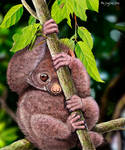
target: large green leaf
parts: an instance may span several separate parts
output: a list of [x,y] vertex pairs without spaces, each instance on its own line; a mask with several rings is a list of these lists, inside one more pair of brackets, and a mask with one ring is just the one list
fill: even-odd
[[67,22],[70,27],[71,27],[71,23],[70,14],[73,14],[73,5],[72,0],[60,0],[62,1],[56,0],[53,5],[52,8],[51,13],[52,17],[56,22],[57,24],[61,22],[63,19],[67,19]]
[[95,80],[99,82],[105,82],[101,80],[100,75],[97,68],[96,63],[94,56],[92,52],[88,46],[85,42],[81,42],[81,41],[77,43],[76,46],[75,51],[78,58],[82,61],[85,66],[87,70],[87,71],[91,77]]
[[30,44],[34,38],[35,35],[37,31],[39,26],[41,25],[39,24],[32,24],[34,25],[30,25],[24,28],[23,28],[21,33],[18,33],[14,34],[13,38],[14,42],[13,47],[11,49],[12,52],[15,52],[24,48]]
[[81,20],[86,21],[87,20],[86,11],[87,7],[86,2],[85,0],[73,0],[72,2],[74,6],[73,7],[73,11],[77,17],[79,17]]
[[90,49],[94,48],[93,47],[93,40],[90,32],[84,27],[78,27],[78,34],[83,41],[87,44]]
[[67,22],[70,27],[71,27],[71,22],[70,15],[73,15],[73,11],[74,12],[76,16],[80,18],[81,20],[86,21],[87,17],[86,15],[86,11],[87,9],[92,10],[98,12],[99,2],[99,0],[56,0],[53,5],[51,11],[52,18],[56,21],[57,24],[61,22],[63,19],[67,19]]
[[8,28],[13,25],[17,23],[20,19],[23,13],[23,5],[21,4],[17,4],[19,5],[16,5],[11,8],[10,9],[5,16],[3,21],[1,25],[0,26],[0,27],[4,28]]
[[89,10],[92,10],[98,12],[99,6],[99,0],[86,0],[86,3]]

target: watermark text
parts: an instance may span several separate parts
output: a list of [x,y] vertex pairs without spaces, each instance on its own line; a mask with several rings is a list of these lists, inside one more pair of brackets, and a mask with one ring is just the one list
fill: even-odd
[[101,5],[109,7],[110,6],[115,6],[120,5],[120,2],[107,2],[101,1]]

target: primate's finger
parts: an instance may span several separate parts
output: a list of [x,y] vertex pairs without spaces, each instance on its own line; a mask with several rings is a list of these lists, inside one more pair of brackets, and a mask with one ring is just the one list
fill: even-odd
[[61,62],[54,66],[57,71],[60,67],[67,66],[68,66],[69,63],[67,61],[65,62]]
[[53,62],[54,65],[57,65],[58,63],[67,61],[66,58],[60,58],[58,59],[57,59],[54,61]]
[[77,105],[77,103],[72,103],[70,104],[69,104],[65,107],[69,109]]
[[51,23],[55,23],[56,22],[52,19],[49,19],[51,20],[46,21],[44,25],[47,25]]
[[53,33],[58,33],[58,29],[56,28],[52,28],[54,29],[50,29],[46,31],[44,31],[44,34],[47,34],[45,35]]
[[80,105],[75,105],[75,106],[70,108],[70,112],[71,110],[72,112],[76,110],[80,109]]
[[77,126],[85,126],[84,123],[84,121],[77,121],[79,122],[75,122],[74,125]]
[[44,26],[44,30],[48,30],[53,28],[57,28],[58,30],[58,28],[57,24],[49,24],[46,26]]
[[64,57],[64,58],[68,55],[66,53],[62,52],[58,54],[52,57],[54,58],[51,59],[56,60],[57,58]]
[[68,119],[71,120],[76,116],[76,112],[75,112],[69,116]]
[[78,115],[74,117],[71,121],[73,123],[79,120],[80,119],[80,115]]
[[75,128],[75,130],[81,129],[85,129],[85,126],[83,125],[81,126],[77,126],[73,127]]

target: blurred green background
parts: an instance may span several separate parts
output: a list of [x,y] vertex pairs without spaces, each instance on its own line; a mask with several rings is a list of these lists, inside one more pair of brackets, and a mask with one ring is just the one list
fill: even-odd
[[[94,12],[90,11],[87,11],[88,18],[87,22],[81,22],[78,18],[78,24],[86,27],[92,34],[94,42],[94,46],[93,51],[101,77],[106,83],[98,83],[91,79],[91,91],[92,95],[98,103],[100,107],[100,122],[109,120],[114,119],[125,116],[125,73],[125,14],[125,0],[118,1],[114,0],[100,0],[100,4],[99,13]],[[9,61],[13,54],[9,50],[12,46],[13,41],[12,40],[12,36],[16,31],[21,29],[21,27],[26,26],[29,18],[29,13],[25,10],[24,14],[21,20],[14,26],[9,29],[0,29],[0,148],[5,146],[11,143],[16,140],[20,139],[24,137],[14,120],[17,105],[18,97],[15,93],[11,92],[7,84],[6,77],[6,72]],[[104,135],[106,139],[105,144],[97,149],[118,150],[125,150],[125,132],[115,132],[109,133]],[[12,6],[20,3],[20,1],[14,0],[10,2],[9,0],[0,0],[0,24],[2,23],[3,17],[6,13]],[[66,20],[65,20],[59,24],[59,31],[60,29],[59,37],[71,37],[74,33],[74,29],[72,29],[66,24]],[[50,10],[53,3],[54,2],[50,0],[49,5]],[[27,2],[32,5],[30,0]],[[72,24],[74,24],[74,20],[72,20]]]

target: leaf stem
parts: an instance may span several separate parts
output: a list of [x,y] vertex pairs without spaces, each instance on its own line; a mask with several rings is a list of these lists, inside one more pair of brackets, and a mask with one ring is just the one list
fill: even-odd
[[77,31],[78,25],[76,15],[74,14],[75,26],[75,45],[77,41]]

